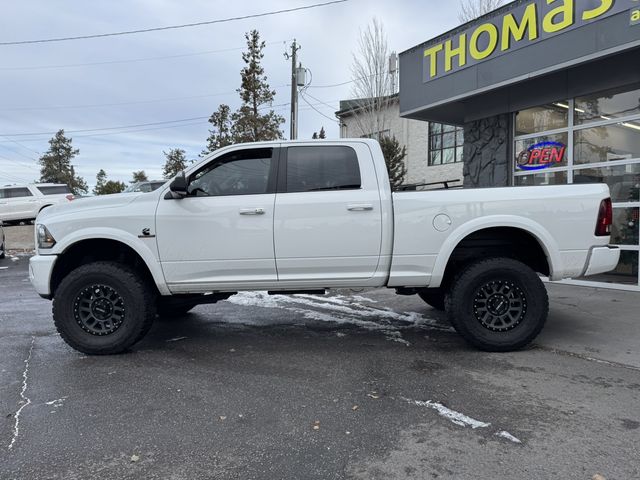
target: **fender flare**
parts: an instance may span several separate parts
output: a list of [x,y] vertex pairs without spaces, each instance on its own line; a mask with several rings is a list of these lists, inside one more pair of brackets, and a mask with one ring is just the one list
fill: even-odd
[[153,241],[153,248],[156,248],[155,238],[151,237],[144,241],[127,232],[117,229],[98,227],[79,230],[64,236],[62,240],[55,245],[55,251],[50,252],[53,254],[61,255],[71,247],[82,241],[89,240],[110,240],[118,242],[132,249],[140,257],[147,267],[161,295],[169,295],[170,293],[165,280],[163,271],[155,253],[147,242]]
[[533,236],[539,244],[546,256],[550,271],[549,278],[554,278],[557,272],[562,272],[562,261],[557,243],[548,231],[540,224],[527,218],[513,215],[492,215],[471,220],[456,228],[447,238],[436,259],[429,284],[429,288],[436,288],[441,285],[448,262],[455,248],[466,238],[473,233],[490,228],[502,227],[519,229]]

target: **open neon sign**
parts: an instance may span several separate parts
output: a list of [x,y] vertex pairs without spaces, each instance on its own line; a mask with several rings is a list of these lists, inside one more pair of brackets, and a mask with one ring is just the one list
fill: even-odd
[[548,168],[561,163],[564,159],[566,150],[566,146],[559,142],[554,142],[549,141],[537,143],[531,146],[519,154],[517,158],[517,166],[523,170],[539,170]]

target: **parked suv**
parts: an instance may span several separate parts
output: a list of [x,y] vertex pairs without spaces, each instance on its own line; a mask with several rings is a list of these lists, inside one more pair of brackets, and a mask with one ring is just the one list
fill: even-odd
[[152,180],[150,181],[145,181],[137,182],[131,185],[124,190],[124,193],[135,192],[149,192],[154,191],[164,185],[168,180]]
[[6,254],[5,238],[2,221],[0,221],[0,259],[4,259]]
[[21,221],[29,221],[35,219],[39,212],[46,207],[56,204],[69,202],[75,198],[68,186],[64,184],[43,183],[39,184],[34,184],[12,185],[0,187],[0,221],[10,222]]

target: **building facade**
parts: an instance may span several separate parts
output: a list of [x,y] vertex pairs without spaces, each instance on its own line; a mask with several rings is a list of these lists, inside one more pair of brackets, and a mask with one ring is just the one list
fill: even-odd
[[408,119],[400,116],[399,100],[398,95],[392,95],[385,103],[379,114],[383,119],[373,124],[379,127],[370,126],[371,122],[365,122],[360,119],[363,114],[358,101],[340,101],[340,111],[335,114],[340,120],[340,138],[356,138],[360,137],[375,138],[382,136],[394,136],[402,146],[406,146],[407,154],[405,161],[407,172],[404,183],[410,184],[435,182],[449,180],[460,180],[452,185],[462,183],[462,130],[458,127]]
[[611,242],[623,250],[617,270],[582,283],[640,290],[639,258],[640,162],[640,1],[634,0],[516,0],[482,17],[400,54],[400,115],[406,120],[455,124],[464,129],[463,177],[465,187],[591,183],[609,184],[614,205],[614,222]]

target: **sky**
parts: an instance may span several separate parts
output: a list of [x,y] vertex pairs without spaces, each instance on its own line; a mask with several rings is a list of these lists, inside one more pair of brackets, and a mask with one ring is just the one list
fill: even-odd
[[[350,68],[361,30],[376,16],[384,24],[390,49],[400,52],[456,27],[459,0],[349,0],[343,3],[266,17],[164,31],[70,41],[0,46],[0,185],[31,182],[39,178],[38,157],[48,149],[48,141],[56,130],[63,128],[80,152],[73,162],[77,173],[93,186],[98,169],[105,169],[109,179],[129,182],[133,171],[144,170],[150,179],[160,178],[165,152],[172,148],[184,148],[188,159],[195,159],[205,146],[209,125],[206,120],[223,102],[235,109],[241,104],[236,90],[240,85],[241,54],[245,47],[244,33],[257,28],[266,44],[263,64],[270,86],[277,91],[273,109],[288,120],[281,128],[289,138],[290,64],[283,54],[294,38],[300,43],[299,60],[313,74],[308,93],[318,100],[308,99],[318,112],[300,100],[298,138],[309,138],[324,125],[328,138],[337,138],[340,132],[334,114],[341,100],[351,98],[351,84],[324,87],[352,80]],[[4,2],[0,22],[0,43],[7,42],[107,33],[228,18],[320,3],[324,0],[221,1],[217,0],[130,0],[126,1],[100,0],[32,0]]]

